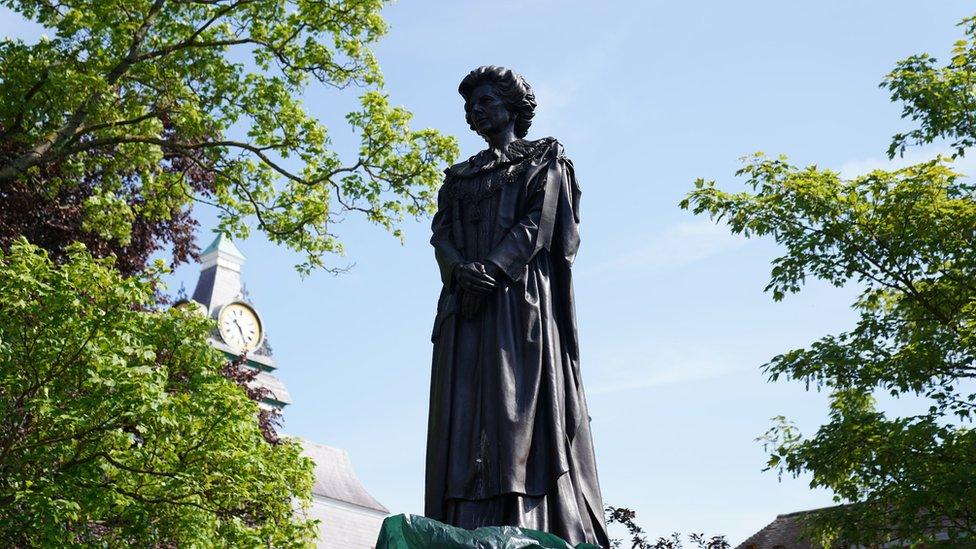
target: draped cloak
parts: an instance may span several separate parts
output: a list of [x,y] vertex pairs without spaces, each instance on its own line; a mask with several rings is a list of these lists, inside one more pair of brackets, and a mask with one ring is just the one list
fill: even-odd
[[[426,472],[425,514],[432,519],[467,528],[489,525],[511,525],[553,532],[574,544],[586,541],[608,547],[588,414],[581,380],[571,267],[579,245],[579,189],[572,164],[555,138],[534,141],[516,140],[500,155],[485,151],[449,169],[438,197],[438,210],[432,221],[432,240],[443,283],[432,334],[433,352]],[[469,318],[460,312],[464,291],[453,278],[456,265],[472,261],[495,265],[499,272],[497,288],[482,297],[479,312]]]

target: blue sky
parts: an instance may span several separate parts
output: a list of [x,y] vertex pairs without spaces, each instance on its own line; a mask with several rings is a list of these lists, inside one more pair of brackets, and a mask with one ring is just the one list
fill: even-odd
[[[741,156],[761,151],[854,174],[881,165],[891,135],[907,126],[878,83],[897,60],[923,50],[943,57],[960,32],[954,25],[973,9],[964,1],[700,2],[469,1],[447,2],[403,0],[385,10],[392,29],[377,49],[392,100],[413,110],[416,123],[459,136],[463,156],[475,153],[483,144],[466,126],[456,84],[469,70],[481,64],[501,64],[521,72],[536,90],[539,106],[529,137],[556,136],[574,160],[583,189],[583,243],[575,268],[583,370],[605,503],[634,508],[646,529],[658,535],[672,531],[724,533],[736,544],[781,513],[831,504],[830,494],[808,489],[808,479],[778,478],[762,471],[766,456],[755,438],[769,428],[771,416],[785,414],[810,433],[826,418],[825,398],[794,383],[767,383],[758,367],[772,356],[853,325],[849,305],[856,289],[813,284],[778,304],[762,291],[777,247],[769,241],[732,238],[726,229],[676,207],[697,177],[719,180],[726,189],[742,185],[732,177]],[[429,335],[439,284],[425,222],[407,224],[405,245],[377,228],[351,218],[339,230],[355,269],[339,277],[319,272],[303,280],[291,267],[301,259],[256,237],[237,243],[248,257],[243,272],[251,297],[265,320],[283,380],[296,401],[285,413],[287,432],[348,450],[366,487],[394,512],[422,512],[424,452],[430,358]],[[314,88],[306,98],[310,110],[329,124],[338,147],[350,147],[352,136],[340,118],[351,101]],[[174,291],[182,282],[191,293],[199,268],[186,265],[170,277]],[[10,36],[34,32],[4,11],[0,31]],[[201,246],[209,244],[212,212],[202,211]],[[936,154],[932,148],[912,153],[916,159]]]

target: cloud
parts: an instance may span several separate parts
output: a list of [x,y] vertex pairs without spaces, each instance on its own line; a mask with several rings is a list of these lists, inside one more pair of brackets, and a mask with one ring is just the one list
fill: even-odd
[[606,93],[605,86],[608,68],[612,65],[611,61],[619,57],[629,31],[623,25],[612,32],[607,32],[603,40],[589,44],[582,54],[570,58],[566,58],[528,74],[524,74],[533,88],[538,104],[533,123],[533,129],[544,134],[553,134],[564,142],[585,142],[594,137],[585,122],[597,113],[580,111],[581,102],[588,100],[588,95],[594,93]]
[[560,79],[559,83],[541,79],[531,84],[539,105],[534,123],[541,126],[550,127],[556,126],[562,121],[567,110],[572,108],[577,100],[581,88],[580,79]]
[[[587,386],[588,394],[597,395],[685,383],[711,379],[754,368],[756,363],[747,361],[741,357],[735,358],[722,353],[706,353],[701,350],[693,350],[686,347],[681,349],[658,346],[660,342],[656,342],[607,357],[587,357],[587,364],[601,364],[591,379],[600,379],[594,384]],[[653,350],[646,348],[654,346]]]
[[624,273],[643,273],[676,269],[716,255],[736,249],[745,244],[745,236],[731,234],[727,227],[707,220],[700,220],[691,222],[681,222],[668,227],[646,239],[646,243],[642,248],[629,252],[595,267],[589,274]]
[[[886,170],[895,170],[932,160],[939,155],[947,157],[951,155],[953,151],[948,147],[933,146],[907,149],[904,155],[890,160],[886,157],[873,157],[845,162],[839,169],[840,174],[843,178],[848,179],[863,175],[879,169]],[[968,176],[976,176],[976,150],[968,156],[960,158],[953,163],[954,169]]]

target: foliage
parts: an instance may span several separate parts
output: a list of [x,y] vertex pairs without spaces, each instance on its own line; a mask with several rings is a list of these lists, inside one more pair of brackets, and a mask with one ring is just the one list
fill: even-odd
[[[43,184],[60,176],[59,165],[52,164],[36,171],[35,177],[0,180],[0,249],[6,250],[21,237],[47,250],[55,261],[64,260],[70,243],[81,242],[97,257],[115,256],[115,267],[124,274],[135,274],[145,270],[152,254],[169,247],[173,266],[187,261],[197,252],[194,231],[198,224],[186,204],[174,204],[161,216],[132,215],[119,220],[128,232],[128,238],[123,241],[105,237],[89,229],[88,205],[102,190],[103,178],[97,174],[88,174],[67,185],[59,185],[55,191]],[[162,159],[161,170],[181,174],[195,194],[211,193],[213,189],[213,177],[210,172],[187,165],[181,158],[171,157]],[[145,200],[139,191],[140,179],[133,174],[122,176],[123,186],[118,195],[126,197],[126,208],[137,211]]]
[[[194,202],[211,203],[220,210],[220,229],[232,236],[246,237],[250,220],[272,241],[305,254],[302,271],[324,266],[324,254],[343,252],[333,226],[353,211],[399,235],[399,223],[407,216],[421,216],[433,209],[440,165],[457,156],[455,141],[432,130],[410,130],[410,112],[391,105],[382,88],[382,76],[370,47],[387,31],[380,13],[385,0],[135,0],[119,3],[84,0],[0,0],[0,4],[43,26],[49,33],[36,43],[7,39],[0,42],[0,189],[34,189],[38,202],[72,196],[73,224],[117,253],[139,237],[138,224],[164,224],[187,214]],[[345,162],[333,147],[326,128],[307,112],[300,99],[316,83],[340,93],[351,86],[361,88],[360,108],[345,118],[362,142],[354,157]],[[168,243],[180,237],[159,229],[153,237]]]
[[[976,535],[976,433],[971,426],[976,407],[976,210],[973,183],[953,169],[952,155],[898,169],[876,171],[849,179],[817,166],[799,167],[760,154],[749,159],[737,175],[745,177],[752,192],[729,193],[701,179],[681,206],[726,222],[735,234],[772,236],[786,251],[773,261],[768,289],[776,300],[800,290],[809,276],[839,286],[854,284],[862,290],[852,306],[859,316],[855,328],[774,357],[764,368],[771,380],[793,379],[830,392],[830,420],[808,439],[782,417],[764,438],[771,453],[769,467],[783,474],[811,473],[811,486],[832,489],[838,502],[852,503],[813,515],[812,530],[823,544],[835,540],[871,546],[895,539],[910,543],[930,543],[938,530],[946,531],[958,547],[960,537]],[[920,123],[918,130],[895,136],[889,154],[896,155],[909,143],[925,144],[941,138],[950,141],[957,157],[976,140],[974,72],[976,68],[976,19],[965,20],[966,39],[956,43],[951,64],[937,69],[934,57],[917,56],[901,62],[882,84],[891,91],[893,100],[905,102],[904,116]],[[918,414],[892,418],[878,407],[875,396],[908,397],[923,404]]]
[[[271,390],[256,381],[261,370],[246,365],[246,355],[240,355],[232,361],[228,361],[221,370],[221,374],[236,383],[252,402],[259,403],[265,402],[268,397],[273,396]],[[281,409],[261,405],[257,414],[258,426],[265,441],[271,444],[278,444],[282,441],[277,430],[282,424]]]
[[890,157],[903,153],[909,144],[926,144],[942,139],[948,139],[956,155],[963,155],[966,150],[976,145],[976,62],[976,17],[963,19],[960,25],[965,30],[965,38],[955,41],[948,65],[940,67],[938,59],[928,54],[919,54],[900,61],[881,85],[891,92],[892,100],[904,102],[902,117],[918,122],[920,127],[905,134],[895,134],[888,151]]
[[257,405],[231,380],[220,373],[227,363],[205,340],[213,324],[188,308],[154,309],[155,271],[141,277],[122,277],[109,261],[94,259],[80,244],[68,248],[64,264],[57,266],[45,253],[22,239],[0,256],[0,465],[0,545],[7,547],[107,546],[112,547],[206,547],[303,546],[314,536],[314,523],[293,515],[293,505],[308,505],[312,481],[311,463],[300,455],[300,446],[291,440],[269,445],[259,429]]
[[[636,522],[636,512],[627,508],[616,508],[609,505],[605,511],[608,524],[620,524],[624,526],[631,537],[629,541],[631,549],[683,549],[682,536],[676,532],[667,538],[661,537],[653,542],[648,541],[646,533]],[[688,540],[700,549],[730,549],[730,545],[723,536],[717,536],[707,537],[703,534],[693,534],[688,535]],[[611,540],[611,546],[616,549],[622,546],[622,540]]]

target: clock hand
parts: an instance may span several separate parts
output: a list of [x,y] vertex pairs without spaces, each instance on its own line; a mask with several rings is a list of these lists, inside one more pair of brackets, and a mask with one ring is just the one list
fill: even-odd
[[241,337],[241,341],[243,343],[241,344],[246,343],[244,333],[243,335],[243,330],[237,319],[233,319],[234,323],[237,327]]

